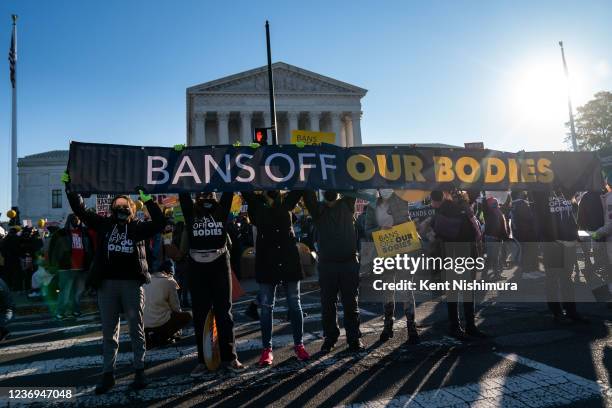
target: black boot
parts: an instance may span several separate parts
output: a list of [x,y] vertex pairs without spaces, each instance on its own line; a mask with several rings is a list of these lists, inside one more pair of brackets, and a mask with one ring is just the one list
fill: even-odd
[[115,384],[114,374],[111,372],[105,372],[102,377],[101,382],[97,384],[95,390],[95,394],[99,395],[108,392]]
[[407,324],[407,343],[413,345],[418,344],[420,341],[418,332],[416,326],[415,322],[412,322],[408,321]]
[[385,342],[394,336],[393,329],[394,318],[392,317],[385,317],[383,330],[380,336],[380,340],[381,342]]
[[135,390],[139,390],[143,389],[147,386],[146,377],[145,379],[144,369],[137,369],[135,372],[134,381],[130,384],[131,388]]

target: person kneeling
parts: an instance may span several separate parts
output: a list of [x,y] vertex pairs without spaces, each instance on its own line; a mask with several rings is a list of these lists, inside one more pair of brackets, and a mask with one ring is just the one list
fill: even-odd
[[150,283],[144,285],[145,295],[144,322],[147,348],[164,345],[170,343],[180,330],[189,324],[192,319],[191,313],[186,311],[181,311],[180,303],[177,290],[180,288],[174,277],[174,268],[172,262],[168,260],[162,263],[160,271],[153,274]]

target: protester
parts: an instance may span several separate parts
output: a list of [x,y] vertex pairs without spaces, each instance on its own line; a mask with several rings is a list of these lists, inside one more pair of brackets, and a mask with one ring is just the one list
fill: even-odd
[[31,290],[31,279],[33,274],[37,268],[36,260],[39,252],[43,247],[43,242],[36,230],[29,226],[27,226],[22,229],[19,239],[19,253],[21,265],[21,274],[18,279],[19,291],[28,292]]
[[64,227],[53,234],[50,240],[48,251],[48,263],[50,271],[57,274],[59,278],[59,294],[55,318],[61,320],[70,315],[76,317],[80,316],[80,298],[85,288],[86,274],[93,256],[93,250],[87,231],[83,226],[80,219],[75,214],[69,214]]
[[13,292],[21,289],[20,281],[22,273],[22,265],[20,257],[20,235],[21,227],[17,226],[10,226],[8,233],[3,240],[1,249],[5,264],[4,271],[4,276],[5,282]]
[[512,198],[510,215],[512,232],[513,238],[519,243],[520,247],[519,264],[514,279],[521,279],[523,272],[528,272],[538,270],[538,239],[536,219],[533,213],[532,204],[527,200],[526,191],[515,190],[510,193]]
[[[397,225],[410,221],[409,207],[408,203],[396,195],[392,189],[381,189],[375,206],[368,206],[367,208],[365,229],[367,236],[371,237],[373,232],[383,229],[389,229]],[[394,336],[393,328],[395,317],[395,291],[385,291],[384,314],[384,327],[380,337],[380,341],[386,341]],[[416,307],[413,290],[407,290],[406,293],[408,299],[404,304],[404,311],[407,322],[408,343],[415,344],[419,342],[419,337],[415,321],[415,311]],[[387,272],[394,282],[399,278],[396,270],[388,270]]]
[[332,350],[338,339],[340,332],[337,321],[337,301],[339,293],[344,312],[344,325],[346,332],[347,343],[351,352],[358,352],[365,349],[360,339],[358,298],[359,286],[359,264],[357,260],[357,241],[355,223],[355,198],[344,196],[340,196],[334,191],[324,191],[324,203],[318,203],[315,191],[305,191],[304,196],[304,201],[318,231],[318,268],[321,302],[321,307],[324,341],[321,347],[321,351],[328,352]]
[[[477,243],[481,240],[480,228],[472,209],[469,205],[467,194],[461,191],[457,191],[452,194],[446,192],[434,191],[431,193],[432,205],[436,210],[432,225],[436,238],[441,241],[440,249],[442,257],[457,258],[475,258],[479,255]],[[477,338],[483,338],[487,336],[475,326],[474,291],[463,291],[462,296],[465,326],[461,325],[458,312],[459,292],[451,290],[447,292],[447,306],[449,322],[449,335],[462,341],[466,339],[466,335]],[[446,270],[446,280],[450,281],[458,277],[454,270]],[[465,279],[473,279],[473,271],[471,276],[461,277]]]
[[167,260],[162,263],[159,271],[155,272],[151,275],[151,282],[144,285],[145,298],[144,315],[144,326],[147,340],[147,348],[151,348],[158,345],[166,344],[177,335],[179,331],[191,322],[192,316],[190,312],[182,311],[180,305],[178,294],[179,285],[174,279],[174,266],[171,260]]
[[503,242],[509,239],[509,233],[507,229],[506,219],[499,206],[498,200],[494,197],[490,196],[485,199],[483,203],[484,225],[485,225],[484,234],[485,248],[487,256],[488,269],[491,270],[493,279],[499,280],[503,271],[504,261],[502,255]]
[[[604,225],[595,231],[592,237],[597,240],[605,240],[607,256],[607,264],[605,270],[609,290],[612,291],[612,214],[612,170],[607,172],[606,179],[606,193],[601,196],[601,201],[604,211]],[[608,307],[611,307],[612,302],[608,302]],[[602,263],[606,261],[603,259]]]
[[578,235],[578,228],[573,215],[572,203],[566,199],[562,192],[553,192],[533,191],[535,213],[538,219],[539,232],[543,243],[543,250],[546,279],[546,294],[548,307],[552,314],[554,322],[561,324],[566,323],[568,319],[576,323],[584,323],[588,321],[577,313],[573,284],[571,277],[576,261],[576,254]]
[[11,293],[10,289],[3,279],[0,278],[0,341],[4,340],[8,336],[9,332],[6,326],[7,326],[8,322],[12,319],[15,308],[15,305]]
[[185,219],[189,246],[188,252],[189,256],[187,273],[191,296],[194,328],[198,354],[198,362],[190,375],[198,378],[206,372],[204,353],[204,327],[208,313],[212,308],[216,321],[221,361],[223,367],[235,372],[243,371],[246,367],[238,360],[235,348],[234,325],[232,313],[232,285],[226,226],[226,222],[231,208],[233,193],[225,191],[218,202],[213,193],[197,193],[194,202],[188,193],[179,194],[180,205]]
[[97,289],[103,337],[103,373],[102,380],[95,389],[96,394],[105,393],[115,385],[114,372],[119,343],[120,312],[124,313],[128,321],[134,357],[135,378],[131,385],[135,389],[143,389],[147,384],[144,373],[145,339],[143,318],[144,298],[143,284],[150,282],[150,276],[146,259],[145,241],[162,231],[164,227],[165,220],[161,210],[151,197],[140,190],[140,199],[144,202],[152,221],[140,222],[135,219],[136,207],[130,196],[119,195],[114,198],[111,204],[111,217],[106,217],[87,211],[79,194],[70,192],[70,177],[66,172],[61,179],[66,185],[68,200],[74,214],[84,221],[88,227],[96,231],[99,242],[89,281]]
[[292,211],[302,196],[303,191],[292,191],[285,194],[275,190],[259,194],[248,192],[242,193],[249,207],[249,216],[257,229],[255,266],[256,270],[256,280],[259,284],[259,304],[261,308],[260,320],[261,324],[263,350],[259,362],[259,366],[267,366],[273,363],[272,342],[272,322],[276,290],[277,286],[282,283],[286,293],[294,341],[294,350],[298,359],[304,361],[310,357],[303,344],[303,317],[300,299],[300,282],[304,276],[299,254],[296,244],[296,239],[292,229]]

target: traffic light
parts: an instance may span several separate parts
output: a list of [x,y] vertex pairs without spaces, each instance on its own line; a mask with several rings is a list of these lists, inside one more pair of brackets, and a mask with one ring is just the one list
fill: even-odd
[[257,143],[261,145],[267,145],[268,143],[268,129],[266,128],[254,128],[253,142]]

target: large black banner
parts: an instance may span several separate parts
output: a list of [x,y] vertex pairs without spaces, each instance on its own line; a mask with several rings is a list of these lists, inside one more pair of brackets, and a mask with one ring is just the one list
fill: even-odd
[[369,146],[345,148],[329,145],[298,147],[294,145],[264,146],[259,148],[226,146],[189,147],[180,152],[168,147],[147,147],[71,142],[68,168],[72,191],[84,193],[126,193],[139,186],[152,193],[173,193],[185,191],[236,191],[282,189],[322,189],[349,190],[375,188],[414,189],[430,190],[455,188],[489,190],[506,190],[510,189],[583,191],[600,189],[603,184],[599,160],[595,152],[529,152],[511,153],[482,149]]

